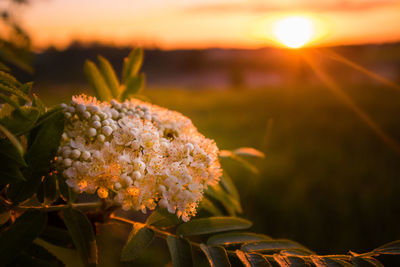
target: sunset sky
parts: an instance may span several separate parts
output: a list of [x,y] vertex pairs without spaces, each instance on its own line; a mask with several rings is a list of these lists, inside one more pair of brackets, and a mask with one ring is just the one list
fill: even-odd
[[400,41],[400,0],[282,0],[276,1],[266,0],[119,0],[37,0],[18,10],[23,25],[31,35],[35,46],[39,48],[53,45],[64,47],[73,40],[86,41],[99,41],[111,44],[138,45],[167,49],[184,48],[224,47],[245,48],[256,48],[274,44],[271,26],[277,19],[290,15],[303,15],[311,18],[317,30],[312,44],[317,45],[373,43]]

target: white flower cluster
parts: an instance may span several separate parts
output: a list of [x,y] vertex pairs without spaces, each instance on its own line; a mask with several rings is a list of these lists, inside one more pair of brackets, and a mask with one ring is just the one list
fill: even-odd
[[100,198],[110,197],[122,205],[122,209],[136,209],[146,213],[146,208],[153,210],[157,205],[167,208],[169,212],[175,213],[185,221],[196,213],[196,208],[203,197],[203,191],[208,185],[217,184],[222,173],[218,158],[218,149],[215,142],[202,136],[193,125],[191,120],[179,113],[135,99],[120,103],[114,100],[110,102],[99,102],[94,98],[81,95],[72,98],[71,105],[62,104],[67,120],[63,136],[56,160],[59,171],[67,178],[66,183],[75,190],[79,192],[97,193]]

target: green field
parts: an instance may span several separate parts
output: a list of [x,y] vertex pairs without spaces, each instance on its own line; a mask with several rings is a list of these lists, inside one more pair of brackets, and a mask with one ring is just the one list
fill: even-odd
[[[267,158],[253,161],[260,170],[260,175],[254,175],[229,160],[223,160],[224,167],[230,172],[239,188],[245,212],[243,216],[255,221],[254,229],[274,237],[293,239],[321,253],[340,253],[349,250],[360,252],[374,248],[384,243],[400,238],[398,223],[400,219],[400,181],[398,175],[400,171],[400,156],[389,147],[350,109],[323,86],[308,88],[298,86],[294,88],[278,88],[255,91],[251,90],[219,91],[205,90],[149,89],[144,93],[152,102],[181,112],[191,118],[202,133],[215,140],[221,149],[232,149],[242,146],[252,146],[265,152]],[[346,93],[389,135],[400,141],[400,127],[398,120],[400,113],[400,92],[376,86],[347,88]],[[53,100],[66,99],[69,94],[65,92]],[[55,90],[49,94],[50,98],[54,98]]]

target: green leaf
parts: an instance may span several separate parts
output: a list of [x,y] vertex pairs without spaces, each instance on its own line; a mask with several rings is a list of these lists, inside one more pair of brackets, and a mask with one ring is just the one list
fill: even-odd
[[218,246],[208,246],[204,244],[200,244],[200,247],[202,251],[203,251],[207,258],[211,267],[226,267],[224,266],[231,267],[226,250],[222,247]]
[[37,197],[39,201],[39,202],[43,203],[48,204],[52,203],[58,196],[57,195],[57,190],[56,177],[52,175],[47,175],[40,186],[39,190],[37,193]]
[[396,255],[400,254],[400,240],[396,240],[396,241],[391,242],[381,246],[372,251],[380,254],[389,254]]
[[104,79],[106,82],[114,98],[118,98],[119,94],[120,85],[114,70],[109,61],[105,58],[99,55],[98,57],[100,69]]
[[32,243],[27,249],[18,256],[16,260],[13,261],[12,265],[15,266],[44,267],[46,266],[51,267],[55,267],[66,266],[62,262],[43,247],[34,243]]
[[54,158],[61,139],[61,135],[64,129],[64,115],[62,112],[58,112],[37,127],[31,132],[28,150],[25,157],[27,163],[29,167],[24,171],[24,175],[27,181],[11,185],[8,192],[11,199],[15,202],[20,202],[25,200],[33,195],[38,190],[43,177],[49,172],[50,162]]
[[354,266],[348,262],[341,259],[336,258],[332,257],[323,257],[324,262],[325,262],[327,267],[347,267]]
[[41,212],[36,210],[29,210],[24,213],[5,231],[0,234],[0,262],[5,265],[10,263],[17,257],[19,253],[25,249],[32,243],[34,239],[38,237],[44,229],[47,223],[47,214]]
[[135,76],[128,78],[127,82],[125,84],[125,89],[122,93],[121,97],[121,101],[123,101],[131,96],[136,94],[142,90],[144,86],[145,80],[145,76],[143,73],[138,76]]
[[234,183],[231,178],[225,170],[223,174],[223,175],[221,178],[221,179],[220,183],[227,192],[240,204],[240,196],[238,191]]
[[182,224],[178,227],[176,232],[178,235],[187,236],[207,234],[226,231],[243,229],[250,228],[253,224],[249,221],[241,218],[233,217],[210,217],[206,218],[194,219],[188,222]]
[[241,213],[242,209],[240,203],[234,198],[230,195],[218,184],[213,186],[209,186],[205,194],[219,201],[223,206],[226,210],[230,216],[235,216],[237,212]]
[[27,180],[25,178],[19,169],[19,166],[14,164],[11,162],[2,162],[2,164],[0,168],[0,185],[4,185],[8,184],[22,182]]
[[20,107],[19,103],[12,98],[2,94],[0,94],[0,99],[1,101],[2,99],[3,103],[7,103],[16,109],[19,109]]
[[155,236],[154,231],[150,229],[139,223],[135,223],[127,241],[122,251],[121,256],[121,261],[132,261],[143,253],[147,247],[151,244]]
[[162,208],[159,208],[153,212],[148,218],[146,222],[147,225],[152,225],[157,227],[158,228],[166,228],[174,226],[180,223],[181,219],[180,221],[175,214],[169,213],[166,209]]
[[212,236],[207,240],[207,244],[210,245],[234,245],[243,243],[259,241],[266,240],[270,240],[272,239],[268,236],[261,234],[246,232],[227,232],[229,233],[224,233]]
[[67,180],[61,175],[56,175],[57,185],[63,199],[68,202],[73,202],[77,198],[78,194],[67,185],[65,181]]
[[191,250],[191,246],[188,240],[182,238],[178,238],[171,235],[170,234],[167,238],[167,242],[169,250],[171,255],[173,267],[180,267],[193,266],[192,254]]
[[383,264],[381,263],[377,260],[371,257],[352,257],[351,260],[354,266],[357,267],[375,267],[373,266],[383,267]]
[[256,253],[247,253],[245,254],[249,262],[251,267],[270,267],[272,266],[270,262],[269,262],[267,258],[260,254]]
[[27,167],[27,165],[23,157],[24,151],[22,146],[18,139],[13,135],[9,132],[5,133],[6,129],[2,126],[0,124],[0,131],[2,131],[6,134],[9,139],[0,139],[0,159],[3,163],[5,158],[6,159],[10,160],[14,163],[19,166]]
[[33,106],[38,108],[41,114],[45,113],[46,111],[46,107],[44,103],[40,100],[36,94],[33,94],[32,105]]
[[110,90],[96,65],[91,61],[90,60],[86,60],[84,66],[84,71],[87,79],[91,86],[94,90],[97,97],[100,101],[107,101],[112,99],[111,91]]
[[13,110],[9,116],[4,117],[0,119],[0,123],[16,136],[21,135],[30,131],[34,126],[39,117],[40,113],[38,109],[34,107],[23,106],[18,109]]
[[65,224],[70,234],[74,244],[85,266],[95,266],[97,263],[97,248],[96,241],[92,225],[84,213],[77,209],[70,209],[66,209],[61,212]]
[[255,157],[264,158],[265,156],[266,155],[262,152],[254,148],[250,147],[242,147],[237,149],[236,149],[231,152],[236,155],[247,156],[251,156]]
[[280,256],[283,257],[285,259],[289,266],[295,266],[293,267],[300,266],[307,266],[307,262],[302,258],[297,256]]
[[290,266],[286,258],[287,257],[282,256],[278,254],[274,254],[273,257],[274,261],[281,267],[288,267]]
[[223,213],[211,200],[206,197],[203,197],[202,201],[200,202],[199,209],[203,209],[211,214],[215,216],[222,216],[223,214]]
[[9,73],[10,70],[6,65],[1,62],[0,63],[0,70],[3,71],[8,71]]
[[240,250],[237,250],[235,251],[236,255],[243,264],[246,267],[250,267],[252,266],[250,261],[248,259],[244,252]]
[[326,263],[323,258],[316,255],[311,255],[310,258],[315,266],[318,267],[325,267],[326,265]]
[[[264,253],[275,252],[283,250],[292,249],[292,248],[297,249],[308,250],[308,249],[294,241],[282,239],[275,239],[277,240],[272,240],[253,242],[244,244],[241,248],[243,251],[250,252],[259,252]],[[310,251],[309,251],[311,255],[314,252]]]
[[135,48],[137,49],[132,50],[128,56],[128,57],[124,59],[124,61],[122,73],[122,81],[126,86],[126,81],[131,77],[136,76],[143,62],[143,50],[139,48]]
[[17,79],[15,77],[8,73],[4,71],[0,71],[0,83],[8,86],[13,88],[21,86],[21,83],[17,81]]
[[40,236],[40,238],[49,243],[54,245],[63,247],[68,248],[72,248],[74,247],[73,242],[69,233],[67,230],[57,227],[48,225]]
[[31,101],[30,100],[29,96],[22,91],[11,86],[0,83],[0,92],[4,92],[19,97],[27,102]]
[[45,113],[39,117],[35,125],[35,127],[37,127],[44,123],[53,118],[53,116],[59,116],[60,113],[63,113],[63,109],[61,106],[57,106],[52,108]]

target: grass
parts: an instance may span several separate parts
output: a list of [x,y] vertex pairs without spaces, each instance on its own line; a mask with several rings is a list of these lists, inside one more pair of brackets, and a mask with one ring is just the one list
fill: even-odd
[[[289,88],[278,88],[262,90],[240,90],[224,91],[202,90],[156,89],[147,90],[144,95],[154,103],[179,111],[191,118],[200,131],[208,137],[215,139],[221,149],[232,149],[242,146],[252,146],[266,152],[266,160],[254,160],[260,171],[259,175],[252,174],[228,160],[224,160],[223,164],[233,177],[240,191],[245,212],[243,216],[255,222],[255,230],[275,237],[293,239],[321,253],[343,253],[350,249],[357,252],[369,250],[399,237],[400,203],[399,199],[400,187],[400,156],[384,143],[344,104],[322,86],[308,87],[296,85]],[[400,113],[400,93],[372,85],[367,87],[347,87],[346,92],[387,134],[400,141],[400,125],[398,121]],[[67,99],[69,94],[65,93],[54,100]],[[42,95],[54,97],[55,93],[43,91]]]

